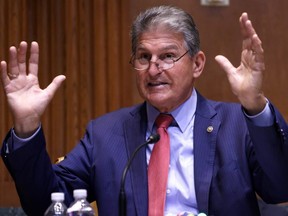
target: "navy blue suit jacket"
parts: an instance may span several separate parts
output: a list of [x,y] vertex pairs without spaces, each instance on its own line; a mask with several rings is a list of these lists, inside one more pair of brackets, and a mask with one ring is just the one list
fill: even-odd
[[[255,216],[260,215],[255,192],[259,194],[267,203],[274,203],[288,201],[288,131],[286,123],[277,110],[271,104],[271,109],[275,118],[275,124],[270,127],[256,127],[245,118],[239,104],[216,102],[207,100],[198,94],[194,131],[194,166],[196,195],[199,211],[212,216]],[[73,200],[72,191],[77,188],[86,188],[88,192],[90,201],[96,200],[100,216],[118,215],[118,198],[122,173],[126,163],[133,152],[140,144],[145,142],[145,137],[147,125],[146,108],[145,103],[140,105],[123,109],[107,114],[92,121],[88,124],[86,133],[79,143],[66,157],[60,164],[52,165],[45,148],[45,140],[42,130],[31,140],[22,147],[7,154],[2,148],[2,157],[15,182],[22,206],[28,215],[42,215],[50,202],[50,194],[54,191],[64,191],[67,205]],[[135,158],[126,178],[127,212],[129,216],[147,216],[148,199],[147,188],[147,169],[145,149],[144,147]],[[13,137],[9,132],[4,142],[13,145]],[[213,131],[206,131],[209,126],[213,127]]]

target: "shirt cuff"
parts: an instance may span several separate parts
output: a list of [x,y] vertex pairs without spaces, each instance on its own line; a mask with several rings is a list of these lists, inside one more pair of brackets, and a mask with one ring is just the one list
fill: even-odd
[[267,100],[265,108],[259,113],[255,115],[251,116],[244,112],[244,114],[254,125],[262,127],[267,127],[273,125],[274,119],[274,117],[271,110],[269,105],[269,101],[267,99],[266,102]]
[[41,125],[40,124],[38,128],[30,137],[26,138],[21,138],[17,136],[14,130],[14,128],[12,128],[11,133],[11,134],[13,137],[13,142],[11,146],[10,147],[9,149],[8,144],[7,142],[6,144],[6,148],[5,153],[10,153],[10,151],[14,151],[16,150],[35,137],[40,130],[41,129]]

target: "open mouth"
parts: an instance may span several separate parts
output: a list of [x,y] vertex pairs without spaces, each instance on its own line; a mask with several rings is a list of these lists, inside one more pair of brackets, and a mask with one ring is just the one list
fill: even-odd
[[150,87],[154,87],[166,85],[169,83],[166,82],[149,82],[148,85]]

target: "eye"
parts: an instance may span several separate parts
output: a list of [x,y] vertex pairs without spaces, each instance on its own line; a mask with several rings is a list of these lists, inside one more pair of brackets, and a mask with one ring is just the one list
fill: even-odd
[[175,57],[176,56],[172,53],[164,53],[166,54],[161,54],[159,57],[159,59],[164,61],[166,60],[170,61],[168,60],[173,60]]
[[136,59],[139,61],[150,61],[151,57],[151,55],[147,53],[140,53],[136,55]]

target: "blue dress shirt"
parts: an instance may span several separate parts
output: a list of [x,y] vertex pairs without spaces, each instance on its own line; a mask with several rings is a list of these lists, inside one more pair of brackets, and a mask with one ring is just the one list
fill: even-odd
[[[193,132],[195,115],[197,100],[197,94],[195,89],[194,89],[189,99],[170,113],[173,116],[174,120],[168,130],[170,138],[170,164],[166,194],[165,212],[165,216],[180,215],[186,212],[192,213],[196,215],[199,213],[198,211],[196,199],[194,179],[194,165],[193,142]],[[273,118],[267,102],[265,109],[260,114],[253,116],[249,116],[244,113],[253,123],[259,126],[267,126],[273,124]],[[147,104],[148,127],[146,134],[147,139],[152,134],[156,133],[156,128],[154,123],[159,113],[159,111],[148,103]],[[151,153],[154,145],[148,145],[146,152],[147,160],[147,164],[149,164]]]

